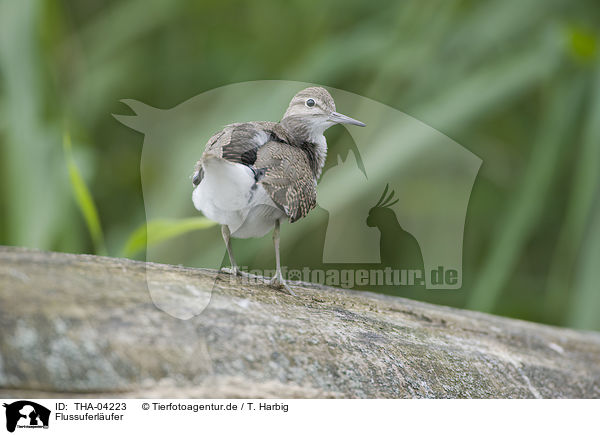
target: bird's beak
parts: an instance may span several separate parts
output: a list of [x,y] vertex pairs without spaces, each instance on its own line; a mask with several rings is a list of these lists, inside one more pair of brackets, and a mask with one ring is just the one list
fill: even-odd
[[357,120],[337,112],[332,112],[329,116],[329,120],[336,123],[346,124],[350,124],[359,126],[363,127],[367,125],[362,122]]

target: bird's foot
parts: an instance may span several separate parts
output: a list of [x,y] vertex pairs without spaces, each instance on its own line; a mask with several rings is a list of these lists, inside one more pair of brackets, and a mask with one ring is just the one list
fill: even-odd
[[221,272],[227,273],[233,276],[241,277],[255,280],[259,280],[263,277],[247,272],[245,272],[239,269],[239,267],[230,268],[224,267],[225,268],[221,268]]
[[225,273],[227,273],[234,276],[243,276],[243,272],[236,266],[229,268],[225,267],[221,268],[221,271]]
[[270,280],[269,281],[269,285],[279,289],[284,289],[290,294],[293,296],[297,296],[291,289],[283,278],[281,274],[282,273],[278,273]]

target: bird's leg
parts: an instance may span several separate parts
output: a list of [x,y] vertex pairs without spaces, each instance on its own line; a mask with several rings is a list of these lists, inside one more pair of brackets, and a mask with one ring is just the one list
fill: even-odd
[[273,238],[276,260],[276,271],[275,276],[271,279],[270,284],[279,287],[281,287],[288,291],[291,295],[296,296],[294,292],[292,291],[283,278],[281,270],[280,259],[279,240],[280,242],[280,221],[276,219],[275,227],[273,231]]
[[[231,241],[231,234],[229,229],[227,225],[222,225],[221,229],[223,238],[226,245],[227,250],[231,265],[231,269],[230,271],[232,275],[236,275],[241,276],[241,272],[238,267],[235,261],[232,250]],[[228,271],[228,268],[224,268],[225,271]]]

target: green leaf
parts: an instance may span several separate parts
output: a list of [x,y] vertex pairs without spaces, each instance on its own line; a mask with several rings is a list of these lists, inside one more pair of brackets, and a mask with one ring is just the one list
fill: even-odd
[[122,256],[127,257],[131,257],[145,248],[150,245],[160,243],[187,233],[193,231],[208,228],[216,225],[216,223],[203,217],[194,217],[196,218],[178,219],[159,219],[153,220],[144,224],[134,231],[128,239],[122,252]]
[[567,32],[569,53],[576,59],[581,62],[588,62],[595,59],[598,49],[598,45],[596,36],[592,30],[578,25],[573,25],[568,27]]
[[94,245],[95,253],[99,255],[107,255],[103,234],[97,209],[90,192],[81,175],[73,157],[71,138],[69,132],[65,131],[63,135],[63,148],[69,172],[69,178],[75,200],[83,216]]

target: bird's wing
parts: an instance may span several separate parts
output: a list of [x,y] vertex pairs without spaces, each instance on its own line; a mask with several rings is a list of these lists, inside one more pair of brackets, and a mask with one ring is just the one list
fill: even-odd
[[[240,163],[250,167],[253,167],[256,160],[257,150],[274,137],[273,128],[276,123],[268,122],[248,122],[227,125],[224,129],[213,135],[206,144],[203,158],[210,155],[227,160],[233,163]],[[194,185],[199,184],[203,177],[202,166],[202,159],[195,165]]]
[[280,142],[270,141],[258,149],[255,167],[260,176],[258,181],[266,190],[274,202],[289,218],[290,222],[294,222],[308,214],[316,205],[316,181],[310,167],[309,161],[304,151],[299,148]]
[[256,159],[256,150],[261,147],[272,139],[272,123],[266,122],[248,122],[228,125],[221,131],[213,136],[208,142],[206,146],[205,152],[235,163],[241,163],[249,166],[253,165]]

